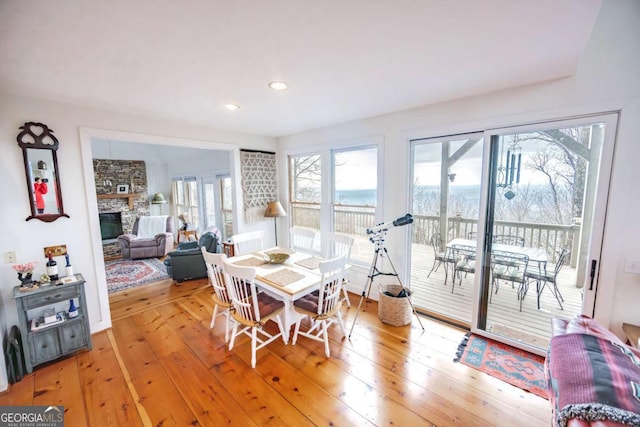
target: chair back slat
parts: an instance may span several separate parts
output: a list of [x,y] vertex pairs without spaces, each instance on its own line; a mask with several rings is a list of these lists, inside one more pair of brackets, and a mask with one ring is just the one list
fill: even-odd
[[241,318],[247,324],[256,323],[261,321],[257,296],[255,281],[256,270],[251,267],[247,267],[235,266],[224,259],[224,272],[226,276],[227,289],[230,296],[233,307],[235,311],[234,318]]
[[218,299],[228,305],[231,301],[227,288],[224,273],[224,260],[228,259],[225,254],[212,253],[208,252],[204,246],[201,249],[207,270],[210,282]]
[[523,247],[525,243],[525,239],[523,237],[512,235],[494,235],[492,239],[493,243],[505,244],[508,245],[521,246]]
[[234,235],[230,238],[234,246],[234,255],[238,256],[260,251],[264,249],[263,242],[263,231],[256,231],[254,232],[242,233]]
[[346,263],[346,254],[333,259],[321,262],[319,266],[319,269],[322,276],[321,285],[318,302],[318,306],[317,315],[330,315],[341,307],[341,300],[340,296]]
[[455,270],[461,271],[469,273],[475,273],[475,260],[476,254],[475,250],[467,246],[459,245],[451,245],[451,253],[455,261]]
[[555,266],[554,273],[554,277],[556,277],[559,273],[565,263],[566,260],[569,254],[570,253],[568,249],[563,249],[559,257]]
[[344,255],[346,256],[346,262],[348,263],[350,259],[351,250],[354,242],[354,238],[350,236],[341,234],[333,233],[329,233],[323,236],[327,243],[327,249],[328,253],[326,254],[325,258],[335,258]]
[[435,233],[431,236],[430,243],[434,249],[434,253],[439,254],[443,254],[444,252],[442,239],[440,233]]
[[292,227],[290,233],[290,248],[297,252],[309,253],[313,253],[316,236],[316,231],[312,229],[308,228],[298,227]]
[[521,283],[525,280],[529,259],[528,255],[499,251],[493,251],[491,260],[492,266],[492,273],[494,278]]

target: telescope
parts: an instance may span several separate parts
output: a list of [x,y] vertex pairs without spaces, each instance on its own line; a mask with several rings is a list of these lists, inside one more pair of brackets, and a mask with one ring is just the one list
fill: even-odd
[[411,214],[407,213],[407,214],[392,221],[374,226],[374,227],[366,230],[367,234],[372,234],[385,231],[392,227],[402,226],[413,223],[413,219]]

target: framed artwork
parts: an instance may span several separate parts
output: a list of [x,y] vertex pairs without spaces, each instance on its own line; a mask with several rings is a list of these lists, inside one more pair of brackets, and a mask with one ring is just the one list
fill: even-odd
[[120,184],[118,185],[117,186],[117,194],[127,194],[129,189],[129,185],[127,184]]

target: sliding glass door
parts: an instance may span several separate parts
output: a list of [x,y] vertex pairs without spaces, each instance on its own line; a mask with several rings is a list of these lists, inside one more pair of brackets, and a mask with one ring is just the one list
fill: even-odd
[[410,256],[410,285],[414,291],[414,304],[422,311],[471,328],[477,332],[542,353],[549,342],[551,317],[572,317],[579,313],[592,314],[597,286],[597,273],[617,115],[602,115],[446,137],[412,140],[412,194],[411,209],[414,219]]
[[458,240],[475,243],[480,206],[483,138],[482,132],[451,137],[423,139],[412,141],[412,197],[410,209],[414,218],[411,248],[411,286],[414,290],[414,304],[423,311],[440,318],[469,326],[473,309],[473,275],[466,274],[454,280],[451,245]]
[[489,131],[485,133],[487,159],[486,206],[481,216],[484,226],[480,241],[476,272],[480,277],[473,328],[540,351],[547,348],[552,317],[570,318],[582,312],[592,315],[596,289],[595,276],[591,279],[591,264],[597,269],[614,140],[617,116],[611,115]]

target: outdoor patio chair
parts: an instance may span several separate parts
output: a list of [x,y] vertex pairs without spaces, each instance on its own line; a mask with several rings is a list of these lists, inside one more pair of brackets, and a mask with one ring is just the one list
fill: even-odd
[[[237,337],[244,334],[251,338],[251,367],[255,368],[257,351],[280,337],[286,345],[288,336],[284,330],[282,318],[284,307],[284,302],[268,295],[264,292],[258,293],[255,282],[256,268],[236,266],[223,259],[225,278],[227,288],[233,307],[231,314],[234,321],[228,350],[232,350]],[[278,333],[273,334],[265,330],[264,325],[269,321],[275,321],[278,326]]]
[[523,247],[525,243],[525,239],[523,237],[511,235],[493,235],[493,243],[504,244],[508,245],[521,246]]
[[[340,296],[346,263],[346,255],[337,258],[321,262],[319,268],[322,278],[319,292],[310,294],[294,301],[294,309],[299,314],[294,333],[292,344],[296,343],[298,335],[302,335],[308,338],[319,341],[324,343],[326,358],[330,356],[328,327],[337,322],[341,328],[342,336],[346,336],[345,330],[340,310],[342,303]],[[300,331],[301,319],[306,316],[311,319],[311,327],[305,331]]]
[[491,302],[495,287],[495,292],[497,295],[499,288],[499,280],[510,281],[513,285],[518,283],[517,297],[519,301],[520,311],[522,311],[522,304],[528,290],[528,283],[526,279],[526,275],[529,258],[527,255],[498,251],[493,251],[491,261],[491,274],[492,272],[490,297],[489,302]]
[[455,264],[455,259],[450,248],[443,248],[443,244],[440,233],[434,233],[430,239],[430,243],[433,249],[434,253],[434,259],[432,267],[430,271],[427,276],[428,279],[431,273],[439,268],[441,264],[444,264],[445,280],[443,285],[446,285],[448,277],[448,264]]
[[540,309],[540,297],[548,282],[549,284],[549,288],[556,299],[560,307],[563,311],[563,304],[564,300],[558,287],[557,280],[559,273],[569,256],[570,252],[568,249],[563,249],[558,258],[557,263],[553,266],[544,265],[532,268],[527,274],[527,278],[531,279],[536,281],[537,299],[537,308]]
[[454,260],[454,271],[453,278],[452,293],[454,292],[456,275],[459,275],[459,286],[462,286],[462,273],[468,274],[469,273],[475,274],[476,255],[476,251],[466,246],[452,245],[451,249]]
[[[335,233],[327,233],[323,235],[326,241],[326,251],[324,258],[330,259],[345,255],[347,265],[350,261],[350,255],[354,241],[353,237],[347,235]],[[346,287],[347,280],[346,276],[343,281],[342,287],[344,300],[348,308],[351,306]]]

